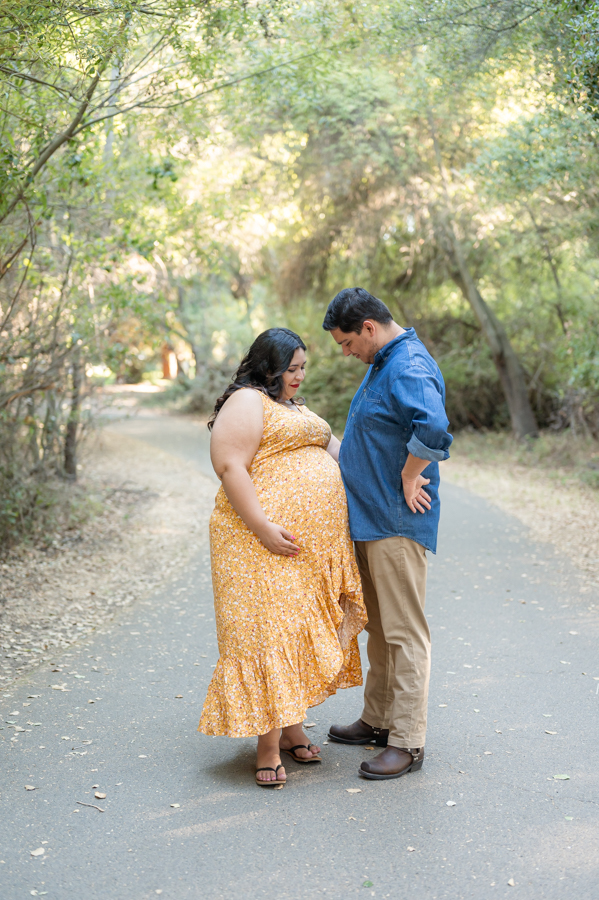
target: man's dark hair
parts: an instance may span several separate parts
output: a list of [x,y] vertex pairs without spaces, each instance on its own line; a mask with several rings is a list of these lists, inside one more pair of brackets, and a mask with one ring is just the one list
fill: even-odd
[[330,331],[337,328],[344,333],[356,332],[357,334],[361,333],[364,321],[368,319],[383,324],[388,324],[393,321],[391,313],[385,304],[361,287],[346,288],[339,292],[329,304],[323,323],[323,330]]

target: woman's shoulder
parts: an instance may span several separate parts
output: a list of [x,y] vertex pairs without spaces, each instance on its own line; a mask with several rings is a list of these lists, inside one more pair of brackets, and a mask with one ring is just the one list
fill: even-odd
[[263,422],[263,404],[260,396],[260,391],[249,388],[240,388],[232,393],[224,403],[219,412],[214,423],[214,430],[222,431],[224,429],[236,428],[241,423],[255,422],[257,424]]
[[229,397],[223,407],[228,406],[230,410],[235,409],[244,410],[262,409],[264,393],[258,389],[251,387],[244,387],[236,390]]

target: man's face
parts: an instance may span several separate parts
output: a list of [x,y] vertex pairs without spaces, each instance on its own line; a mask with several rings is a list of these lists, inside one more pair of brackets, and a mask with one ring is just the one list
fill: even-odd
[[331,334],[336,342],[340,345],[345,356],[353,356],[359,359],[368,366],[373,363],[375,355],[379,348],[376,336],[376,325],[368,320],[363,323],[361,334],[354,332],[345,333],[337,328],[331,330]]

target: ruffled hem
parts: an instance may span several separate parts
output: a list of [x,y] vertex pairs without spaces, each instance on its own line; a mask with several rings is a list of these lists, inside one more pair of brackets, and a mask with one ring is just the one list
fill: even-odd
[[266,733],[274,728],[287,726],[303,720],[309,708],[318,705],[338,690],[361,685],[362,681],[357,635],[363,628],[367,620],[356,564],[348,544],[341,542],[321,560],[315,583],[315,602],[313,618],[307,619],[297,639],[290,644],[288,635],[281,634],[281,644],[253,657],[224,656],[219,659],[209,687],[198,730],[208,735],[227,735],[233,737],[248,737]]
[[304,633],[294,648],[286,646],[252,658],[220,657],[209,687],[198,730],[209,735],[227,735],[231,737],[247,737],[266,733],[276,727],[285,727],[303,720],[309,708],[321,703],[339,688],[356,686],[362,683],[361,676],[351,675],[352,641],[345,655],[334,635],[330,636],[326,646],[317,651],[309,632]]

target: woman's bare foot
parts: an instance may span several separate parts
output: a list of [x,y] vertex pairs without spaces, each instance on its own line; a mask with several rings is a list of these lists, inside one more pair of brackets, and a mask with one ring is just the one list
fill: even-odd
[[[308,746],[310,741],[303,731],[302,722],[283,728],[279,744],[280,749],[287,750],[295,746],[300,745]],[[309,759],[320,754],[320,747],[316,745],[312,745],[309,750],[300,747],[294,751],[296,756],[303,759]]]
[[281,734],[281,729],[275,728],[266,734],[258,737],[257,756],[256,768],[261,769],[266,768],[266,771],[257,771],[256,776],[257,780],[267,782],[277,782],[284,783],[286,780],[285,768],[280,768],[277,772],[268,770],[270,769],[275,770],[277,766],[281,765],[281,760],[279,748],[279,741]]

